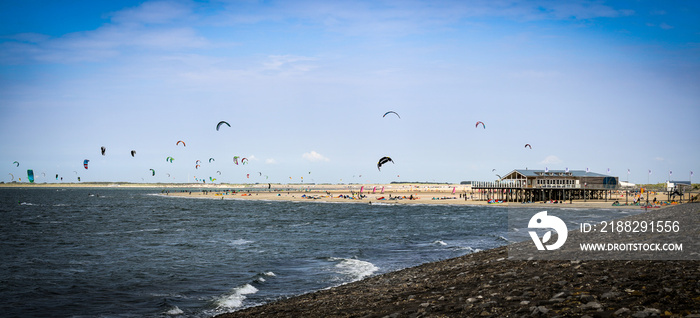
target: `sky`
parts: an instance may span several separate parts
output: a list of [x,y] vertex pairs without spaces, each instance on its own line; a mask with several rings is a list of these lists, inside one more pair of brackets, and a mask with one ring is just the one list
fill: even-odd
[[[700,3],[693,1],[140,1],[26,1],[0,1],[0,182],[27,181],[27,169],[33,169],[37,182],[78,182],[155,182],[190,182],[200,180],[231,183],[355,183],[492,181],[514,169],[586,170],[612,175],[635,183],[660,182],[689,179],[691,171],[700,172]],[[394,160],[377,169],[377,161],[385,155]],[[247,164],[234,164],[233,156],[249,159]],[[220,121],[231,125],[215,129]]]

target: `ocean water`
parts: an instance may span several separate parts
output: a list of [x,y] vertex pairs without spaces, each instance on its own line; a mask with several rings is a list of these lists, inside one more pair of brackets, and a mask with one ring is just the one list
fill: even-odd
[[206,317],[342,284],[378,274],[500,246],[507,244],[508,209],[497,207],[290,202],[193,199],[159,195],[159,189],[0,189],[0,314],[10,317]]

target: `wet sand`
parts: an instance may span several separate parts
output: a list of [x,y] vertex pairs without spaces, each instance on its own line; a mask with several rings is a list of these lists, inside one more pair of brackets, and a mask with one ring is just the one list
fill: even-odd
[[[502,247],[371,277],[355,282],[221,315],[217,318],[252,317],[658,317],[700,317],[700,261],[677,261],[573,260],[553,261],[533,260],[523,261],[509,260],[507,248]],[[690,203],[663,210],[664,218],[672,217],[691,227],[692,233],[699,233],[700,203]]]

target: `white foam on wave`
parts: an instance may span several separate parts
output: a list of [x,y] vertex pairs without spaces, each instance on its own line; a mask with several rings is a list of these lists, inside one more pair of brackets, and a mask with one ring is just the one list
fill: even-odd
[[277,276],[274,272],[270,271],[262,273],[267,276],[271,276],[272,277]]
[[444,246],[448,245],[448,244],[441,240],[437,240],[431,243],[434,244]]
[[331,258],[331,261],[340,261],[335,266],[337,272],[341,274],[349,276],[353,281],[362,279],[376,272],[379,268],[373,264],[369,262],[355,259],[339,258]]
[[473,253],[476,250],[470,246],[454,246],[449,249],[454,250],[460,251],[465,250]]
[[237,239],[230,242],[230,245],[243,245],[255,242],[253,241],[242,239]]
[[215,304],[216,304],[218,308],[236,308],[242,306],[243,301],[247,298],[245,295],[258,293],[258,289],[253,286],[249,284],[244,285],[233,289],[231,293],[223,295],[215,300]]
[[513,243],[505,237],[500,235],[495,239],[500,240],[511,243]]
[[173,307],[164,314],[171,315],[179,315],[184,314],[184,311],[183,311],[179,308],[176,306]]

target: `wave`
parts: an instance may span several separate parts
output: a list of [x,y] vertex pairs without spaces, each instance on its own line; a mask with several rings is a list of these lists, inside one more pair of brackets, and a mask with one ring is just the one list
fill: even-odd
[[247,240],[243,239],[237,239],[232,241],[231,242],[230,240],[229,245],[243,245],[251,243],[254,243],[254,241]]
[[176,306],[175,306],[169,310],[164,313],[167,315],[179,315],[184,314],[184,311],[183,311],[179,308]]
[[432,244],[444,246],[448,245],[448,244],[441,240],[437,240],[433,242],[432,243]]
[[498,240],[503,241],[509,243],[513,243],[513,241],[508,240],[506,237],[499,235],[495,238]]
[[366,277],[371,275],[380,269],[370,262],[360,260],[356,259],[340,258],[329,258],[330,261],[338,262],[335,266],[335,271],[339,273],[347,276],[353,281],[360,280]]
[[245,285],[234,288],[231,293],[226,294],[219,297],[220,298],[215,299],[215,303],[218,309],[230,309],[237,308],[242,306],[243,302],[247,297],[244,295],[255,294],[260,290],[249,284],[245,284]]

